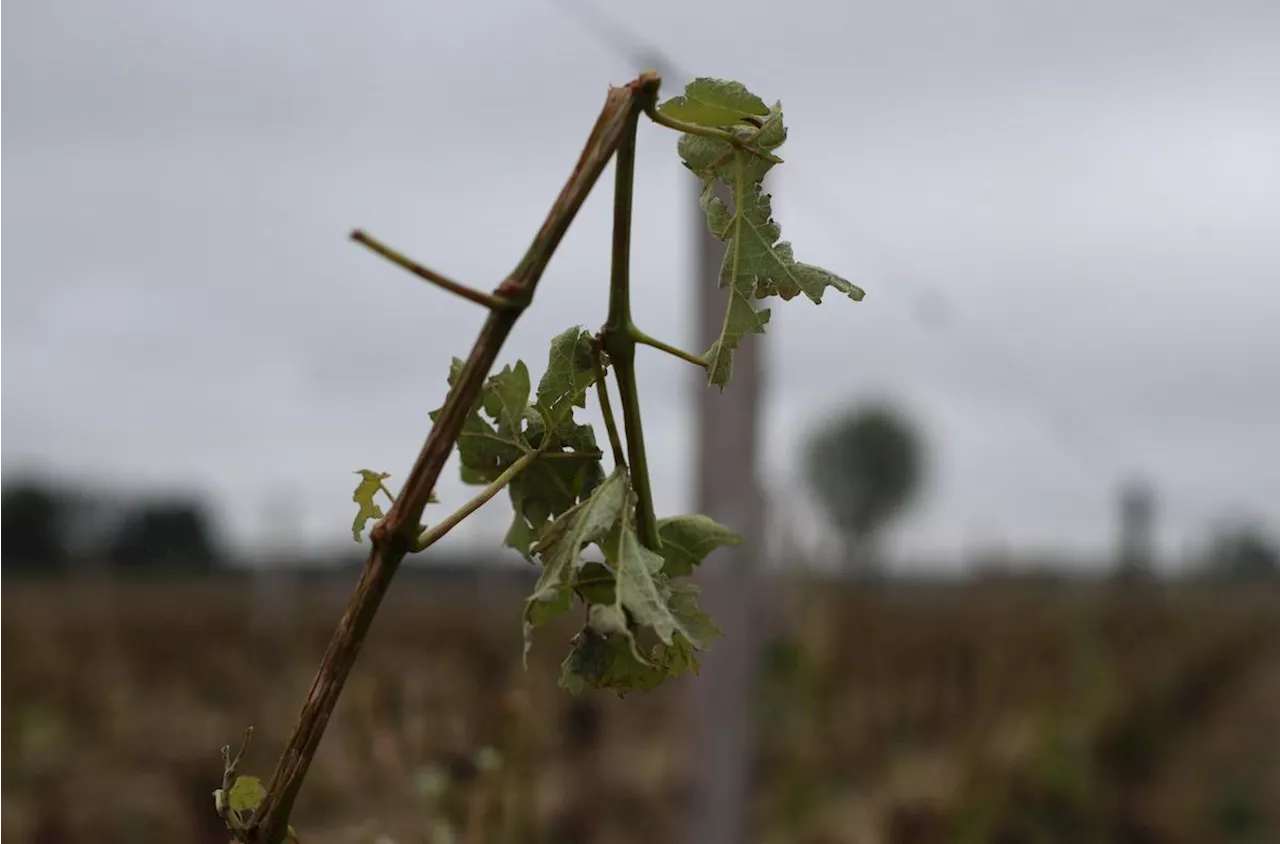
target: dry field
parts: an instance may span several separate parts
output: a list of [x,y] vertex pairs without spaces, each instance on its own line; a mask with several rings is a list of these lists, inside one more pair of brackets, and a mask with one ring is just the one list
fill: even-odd
[[[764,647],[757,699],[755,838],[763,844],[966,842],[974,844],[1280,842],[1280,592],[1274,589],[1105,591],[1098,588],[1000,585],[847,591],[790,587],[788,620]],[[392,591],[321,747],[294,819],[304,842],[650,842],[675,840],[688,793],[679,683],[647,696],[569,698],[554,685],[572,621],[539,636],[528,673],[520,669],[519,589],[510,583],[404,581]],[[258,730],[247,768],[266,776],[298,710],[353,576],[334,583],[252,594],[239,582],[172,584],[7,584],[3,596],[3,834],[6,841],[60,844],[227,841],[209,797],[220,776],[218,749],[252,723]]]

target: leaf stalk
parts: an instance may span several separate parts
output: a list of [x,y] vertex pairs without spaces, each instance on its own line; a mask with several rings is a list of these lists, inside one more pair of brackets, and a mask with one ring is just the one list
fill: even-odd
[[708,367],[708,362],[703,358],[654,338],[632,325],[628,325],[628,330],[631,336],[637,343],[649,346],[704,369]]
[[524,454],[514,462],[493,481],[465,504],[436,524],[421,533],[413,547],[413,552],[421,552],[441,539],[460,523],[486,503],[509,484],[523,471],[538,459],[548,455],[539,450],[533,450]]

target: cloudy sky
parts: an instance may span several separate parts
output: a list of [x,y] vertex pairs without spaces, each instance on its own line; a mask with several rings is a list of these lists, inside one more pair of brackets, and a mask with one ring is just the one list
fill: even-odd
[[[1114,484],[1135,471],[1156,480],[1165,500],[1164,540],[1173,548],[1219,513],[1241,510],[1280,520],[1280,109],[1280,5],[1270,0],[1087,2],[710,3],[660,1],[616,6],[619,21],[690,74],[732,77],[784,105],[791,134],[773,184],[776,217],[802,260],[828,266],[867,288],[866,300],[778,306],[767,343],[766,479],[794,503],[798,446],[821,415],[869,397],[893,397],[918,416],[933,444],[929,493],[899,537],[903,552],[959,552],[977,542],[1102,547],[1109,541]],[[551,0],[334,3],[45,0],[10,4],[3,36],[3,198],[3,419],[5,476],[31,467],[136,487],[205,489],[239,541],[257,543],[270,501],[291,496],[293,519],[314,544],[341,540],[351,517],[352,469],[370,466],[403,477],[443,396],[449,356],[466,354],[483,313],[428,287],[345,240],[358,226],[451,276],[488,289],[514,265],[569,171],[610,84],[625,83],[637,70],[631,58]],[[692,286],[690,187],[667,130],[642,126],[634,239],[637,321],[651,333],[690,346]],[[597,328],[604,315],[610,184],[606,176],[575,223],[503,356],[543,368],[547,337],[572,324]],[[643,354],[641,374],[660,511],[690,507],[690,377],[683,363]],[[473,543],[502,527],[502,500],[455,539]],[[441,495],[459,504],[466,492],[449,470]]]

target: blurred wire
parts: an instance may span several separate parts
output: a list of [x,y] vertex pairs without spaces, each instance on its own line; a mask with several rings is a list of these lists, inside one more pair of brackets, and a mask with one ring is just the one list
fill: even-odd
[[[888,281],[911,298],[909,307],[918,327],[929,336],[950,333],[953,340],[978,351],[985,359],[982,364],[994,368],[1000,367],[1022,381],[1021,400],[1036,414],[1046,434],[1067,454],[1096,473],[1099,482],[1111,488],[1135,472],[1157,485],[1168,506],[1207,526],[1220,520],[1221,510],[1206,501],[1173,488],[1136,466],[1118,467],[1113,456],[1127,452],[1123,445],[1081,419],[1074,410],[1059,405],[1034,386],[1043,382],[1015,350],[993,341],[994,332],[964,331],[958,324],[956,309],[942,286],[909,269],[892,256],[894,250],[869,232],[849,230],[847,207],[821,184],[789,175],[809,205],[823,207],[825,214],[817,215],[816,222],[827,229],[835,244],[857,241],[859,262],[874,267],[861,273]],[[591,2],[580,0],[548,0],[633,64],[637,70],[656,69],[666,78],[689,80],[694,77],[657,46]],[[841,220],[838,234],[831,220]]]

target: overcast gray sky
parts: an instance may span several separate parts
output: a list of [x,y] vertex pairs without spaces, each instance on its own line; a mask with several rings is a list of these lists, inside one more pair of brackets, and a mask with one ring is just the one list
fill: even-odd
[[[1168,499],[1163,539],[1172,546],[1206,528],[1205,517],[1235,508],[1280,519],[1280,108],[1280,2],[1158,0],[1068,2],[736,3],[656,2],[617,5],[616,16],[692,73],[740,79],[768,100],[782,99],[791,133],[773,184],[776,216],[801,260],[828,266],[867,288],[866,301],[780,304],[768,337],[767,480],[791,498],[799,443],[823,413],[874,395],[894,397],[919,416],[933,443],[929,495],[900,534],[904,552],[957,551],[976,541],[1099,548],[1110,540],[1113,484],[1133,470],[1153,476]],[[300,524],[317,543],[341,539],[350,522],[354,468],[381,468],[401,481],[443,396],[449,356],[466,354],[483,314],[430,288],[344,239],[357,226],[453,277],[490,288],[513,266],[571,168],[610,83],[625,83],[637,68],[560,8],[544,0],[337,3],[30,0],[9,4],[3,36],[4,198],[3,422],[5,475],[27,466],[132,485],[207,489],[238,539],[255,542],[271,496],[298,495]],[[637,321],[650,333],[689,345],[691,289],[689,176],[678,163],[673,132],[642,126],[634,239]],[[502,359],[525,358],[540,373],[549,336],[576,322],[596,329],[605,314],[610,182],[605,178],[572,228]],[[643,356],[640,372],[660,511],[689,507],[689,372],[656,354]],[[505,523],[503,499],[456,539],[471,543]],[[459,504],[466,492],[449,469],[441,497]],[[922,302],[947,311],[941,329],[920,321]]]

